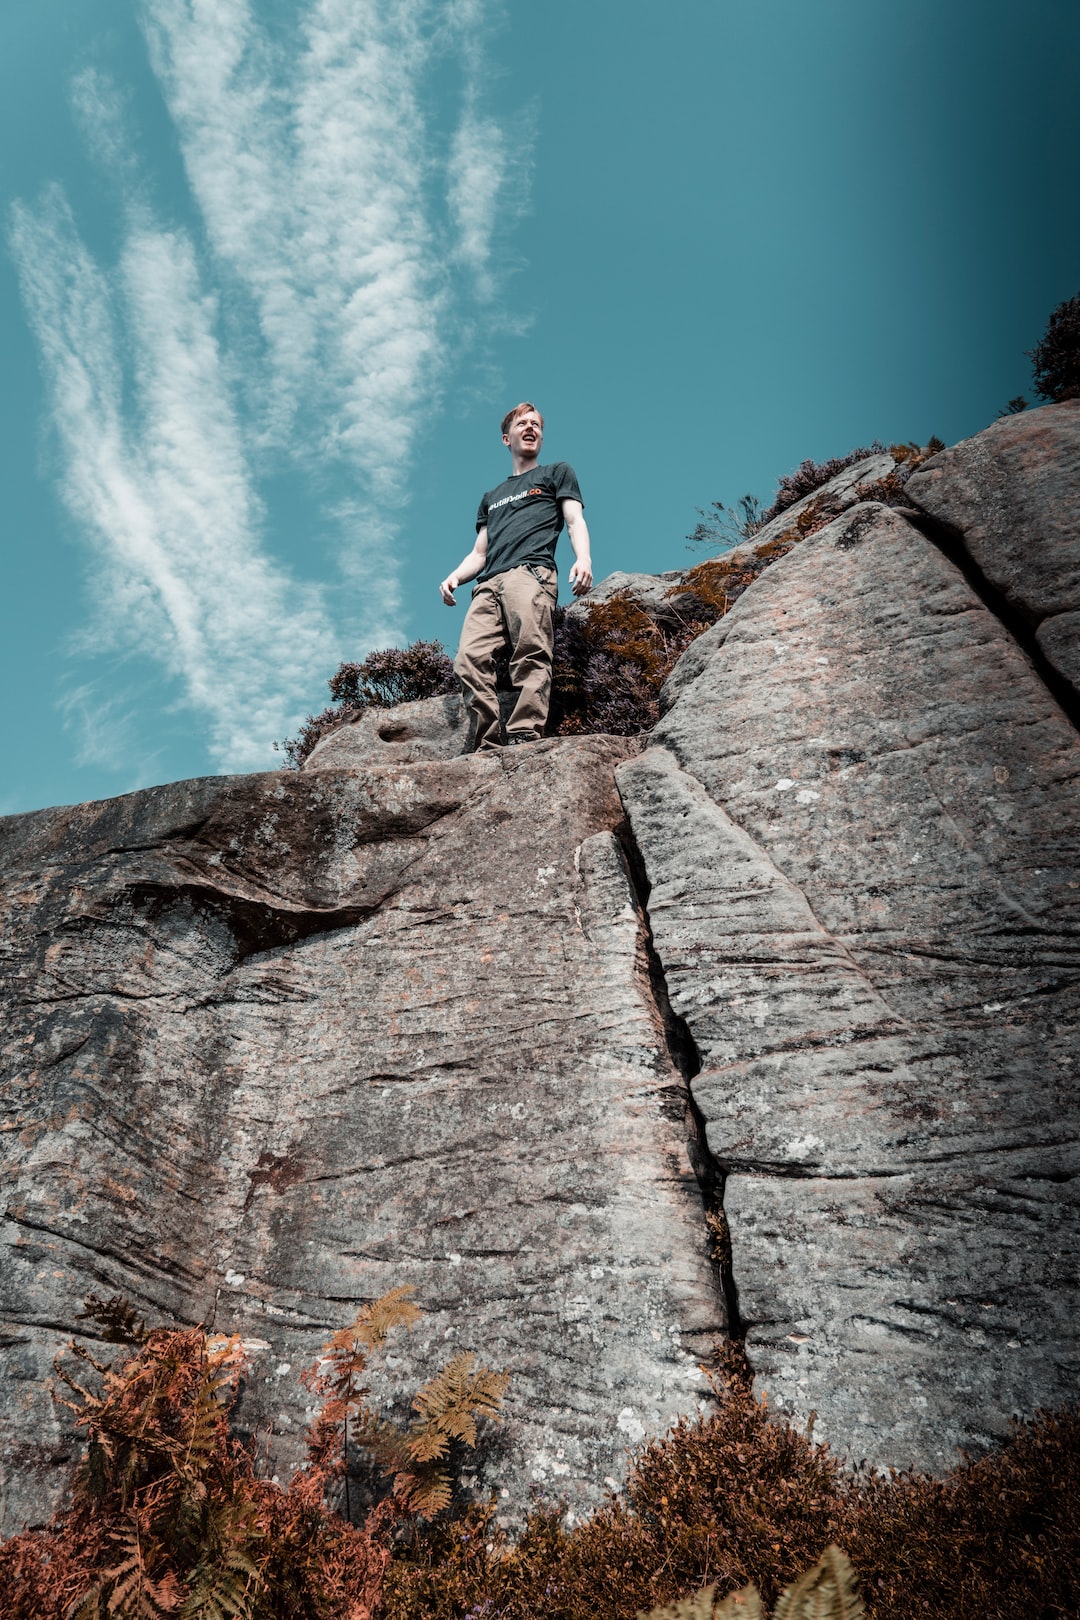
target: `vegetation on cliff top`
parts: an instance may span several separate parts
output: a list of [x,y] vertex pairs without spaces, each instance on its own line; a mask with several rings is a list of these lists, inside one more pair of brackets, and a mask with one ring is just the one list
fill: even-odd
[[458,691],[458,684],[451,661],[440,641],[418,641],[403,649],[391,648],[370,653],[363,661],[343,663],[327,683],[334,702],[317,715],[307,717],[297,736],[274,746],[284,753],[287,766],[298,770],[321,738],[369,709],[387,707]]
[[[1063,403],[1080,397],[1080,291],[1058,305],[1051,313],[1046,330],[1037,345],[1027,355],[1031,361],[1036,394],[1041,400],[1052,403]],[[1015,414],[1027,408],[1028,402],[1022,394],[1009,401],[1006,409],[999,412],[999,416]]]
[[[264,1446],[230,1435],[229,1416],[246,1363],[240,1341],[200,1329],[145,1329],[121,1301],[90,1301],[92,1316],[128,1348],[114,1367],[78,1346],[75,1366],[59,1368],[64,1396],[88,1442],[70,1506],[48,1524],[0,1545],[3,1620],[536,1620],[623,1620],[711,1587],[679,1616],[709,1616],[733,1592],[742,1596],[717,1612],[755,1620],[751,1584],[769,1606],[833,1545],[849,1555],[869,1620],[938,1620],[993,1615],[996,1620],[1062,1620],[1080,1611],[1080,1413],[1043,1414],[992,1455],[962,1463],[947,1479],[847,1472],[823,1444],[774,1416],[754,1396],[737,1349],[718,1357],[713,1376],[719,1402],[711,1415],[681,1422],[633,1459],[625,1490],[587,1519],[568,1527],[557,1503],[535,1502],[516,1540],[499,1522],[495,1501],[468,1501],[459,1484],[461,1466],[481,1439],[477,1420],[496,1418],[507,1380],[459,1355],[413,1398],[414,1421],[394,1426],[369,1403],[364,1370],[389,1333],[417,1316],[405,1290],[395,1290],[332,1338],[304,1379],[319,1404],[308,1437],[308,1461],[284,1487],[269,1478]],[[859,1614],[849,1591],[847,1606],[829,1607],[844,1586],[843,1567],[831,1553],[822,1570],[799,1585],[818,1607],[777,1606],[776,1619]],[[383,1480],[382,1492],[349,1495],[348,1479],[362,1456]]]
[[1057,306],[1050,315],[1047,328],[1042,338],[1030,353],[1036,390],[1040,398],[1054,403],[1080,398],[1080,292]]
[[[763,569],[834,517],[838,508],[823,497],[768,546],[731,566],[714,557],[690,570],[673,593],[681,602],[667,614],[651,614],[630,596],[580,610],[557,609],[550,735],[600,732],[627,735],[649,730],[658,718],[660,689],[678,658],[693,639],[725,613]],[[334,703],[305,721],[297,736],[278,744],[289,767],[300,769],[319,740],[368,708],[389,706],[458,690],[452,663],[440,642],[417,641],[404,649],[391,648],[371,653],[360,663],[344,663],[328,682]],[[945,447],[934,437],[926,446],[873,443],[820,462],[808,459],[780,479],[773,501],[764,511],[756,496],[745,494],[733,508],[714,500],[688,538],[692,545],[743,551],[758,531],[862,459],[888,451],[898,466],[885,478],[859,488],[859,498],[903,505],[903,484],[919,464]],[[1079,293],[1054,308],[1042,338],[1030,353],[1037,396],[1053,403],[1080,397],[1080,297]],[[1024,396],[1016,396],[1002,415],[1026,409]]]
[[[564,736],[591,733],[635,735],[649,730],[658,720],[662,686],[688,644],[724,615],[762,571],[835,517],[841,508],[825,494],[802,511],[789,527],[759,547],[741,545],[736,558],[713,557],[689,569],[681,583],[673,587],[661,612],[649,611],[629,592],[604,602],[556,609],[552,693],[548,735]],[[440,642],[417,641],[406,648],[375,651],[358,663],[344,663],[328,682],[333,705],[306,720],[298,735],[280,744],[290,768],[301,768],[320,739],[370,708],[385,708],[458,690],[451,660]],[[827,484],[838,472],[873,452],[862,449],[820,464],[808,461],[782,482],[773,506],[760,520],[744,499],[747,531]],[[898,468],[886,477],[860,488],[860,498],[901,505],[905,480],[915,468],[944,445],[932,438],[927,446],[895,445],[888,448]],[[693,538],[726,543],[724,531],[704,516]],[[504,667],[500,682],[509,687],[509,676]]]

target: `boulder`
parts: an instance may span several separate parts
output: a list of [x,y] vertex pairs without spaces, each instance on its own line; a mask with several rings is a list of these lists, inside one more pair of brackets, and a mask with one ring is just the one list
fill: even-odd
[[[717,554],[734,567],[755,563],[760,548],[782,540],[806,513],[816,506],[827,512],[838,513],[863,499],[862,488],[879,481],[897,470],[898,465],[889,452],[876,452],[849,467],[815,491],[795,503],[765,525],[747,540]],[[656,620],[674,625],[684,617],[686,602],[669,597],[671,589],[685,582],[692,564],[685,569],[654,574],[614,572],[596,583],[588,595],[569,604],[568,611],[573,615],[583,614],[591,605],[609,601],[618,594],[628,592]]]
[[1077,1176],[1080,874],[1077,869],[1078,738],[1024,655],[949,559],[902,518],[880,505],[856,507],[772,566],[677,667],[651,749],[616,772],[650,885],[649,918],[673,1007],[701,1057],[692,1088],[722,1184],[731,1248],[731,1281],[751,1364],[773,1403],[826,1438],[846,1457],[882,1466],[948,1468],[960,1446],[977,1448],[1006,1433],[1011,1416],[1072,1400],[1076,1385]]
[[84,1296],[124,1294],[149,1318],[241,1332],[255,1359],[238,1418],[248,1432],[273,1425],[272,1457],[283,1478],[300,1455],[308,1397],[297,1375],[361,1304],[400,1284],[413,1286],[424,1322],[393,1345],[394,1371],[375,1393],[402,1397],[459,1349],[511,1374],[506,1427],[495,1432],[473,1482],[522,1508],[533,1485],[582,1509],[622,1477],[626,1448],[707,1398],[700,1365],[725,1322],[687,1147],[685,1093],[652,987],[644,921],[618,836],[622,812],[611,773],[638,745],[590,736],[501,756],[202,780],[0,821],[0,948],[4,962],[4,1227],[0,1278],[3,1531],[46,1514],[73,1453],[72,1436],[45,1389],[54,1354],[76,1333]]
[[738,559],[746,549],[752,555],[756,548],[779,540],[816,504],[824,510],[839,513],[864,499],[863,487],[879,482],[897,470],[897,463],[888,451],[873,453],[848,467],[814,491],[794,503],[756,531],[749,541],[724,555]]
[[457,757],[467,751],[469,724],[462,697],[455,693],[383,708],[368,708],[319,740],[305,762],[304,770],[347,769],[369,764],[400,764]]
[[940,453],[910,478],[905,490],[912,503],[953,532],[985,578],[1036,631],[1039,648],[1076,691],[1080,693],[1080,399],[1004,417],[982,432]]
[[1080,610],[1053,615],[1043,620],[1036,633],[1037,644],[1044,655],[1057,671],[1070,685],[1074,693],[1080,696]]
[[658,574],[636,573],[616,571],[595,583],[591,590],[585,597],[572,599],[566,610],[572,615],[582,615],[593,605],[607,602],[621,593],[628,593],[654,617],[667,617],[671,606],[666,594],[671,588],[682,583],[686,570],[671,570]]

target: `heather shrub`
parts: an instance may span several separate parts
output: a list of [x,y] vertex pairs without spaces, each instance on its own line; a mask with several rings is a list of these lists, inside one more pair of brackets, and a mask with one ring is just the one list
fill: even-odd
[[684,614],[674,613],[670,622],[660,623],[628,593],[620,593],[608,601],[591,605],[583,615],[556,608],[549,734],[564,736],[597,732],[632,736],[651,729],[658,719],[660,689],[681,653],[718,615],[706,604],[697,601]]
[[[802,1616],[794,1595],[814,1599],[804,1613],[826,1617],[836,1594],[851,1590],[843,1549],[858,1580],[868,1620],[941,1620],[941,1616],[1063,1620],[1080,1612],[1080,1412],[1044,1414],[1017,1429],[1008,1444],[938,1480],[915,1474],[850,1472],[813,1436],[774,1416],[754,1394],[738,1350],[717,1355],[715,1410],[679,1424],[633,1457],[624,1491],[587,1518],[569,1526],[557,1502],[536,1501],[516,1539],[498,1520],[496,1503],[455,1499],[452,1450],[476,1443],[478,1416],[495,1417],[507,1380],[458,1355],[414,1398],[412,1423],[395,1426],[368,1404],[364,1378],[370,1356],[416,1315],[405,1290],[395,1290],[333,1337],[304,1379],[318,1402],[305,1465],[285,1489],[262,1476],[255,1449],[229,1435],[229,1410],[246,1363],[240,1341],[202,1330],[147,1330],[130,1315],[112,1337],[139,1336],[114,1367],[80,1347],[60,1377],[89,1445],[70,1507],[47,1526],[0,1545],[3,1620],[157,1620],[166,1615],[209,1620],[621,1620],[712,1588],[679,1614],[705,1615],[737,1593],[723,1617],[754,1614],[752,1587],[777,1620]],[[386,1494],[355,1523],[340,1511],[356,1453],[369,1455],[386,1480]],[[115,1300],[96,1314],[115,1323]]]
[[708,559],[688,570],[682,581],[666,593],[667,598],[685,602],[688,614],[700,630],[724,616],[748,587],[773,563],[789,553],[796,545],[832,520],[839,509],[823,498],[809,503],[788,528],[751,550],[743,547],[733,554],[724,554]]
[[516,1543],[498,1526],[493,1506],[471,1507],[458,1521],[434,1521],[397,1552],[387,1571],[383,1594],[385,1620],[623,1620],[712,1586],[718,1599],[753,1585],[768,1606],[831,1545],[845,1549],[859,1582],[869,1620],[930,1620],[990,1616],[997,1620],[1064,1620],[1080,1611],[1080,1416],[1075,1412],[1042,1417],[1018,1430],[1010,1443],[986,1458],[961,1464],[945,1481],[905,1474],[851,1475],[812,1437],[773,1417],[738,1374],[732,1359],[718,1380],[719,1408],[707,1417],[684,1421],[633,1459],[625,1491],[584,1521],[568,1529],[555,1505],[537,1505]]
[[1040,397],[1051,402],[1061,402],[1080,397],[1080,292],[1057,306],[1052,312],[1044,335],[1028,357],[1032,360],[1035,386]]
[[287,767],[299,770],[321,738],[364,713],[367,709],[387,707],[458,691],[452,661],[439,641],[418,641],[403,649],[393,648],[372,652],[363,661],[342,663],[328,682],[334,703],[315,716],[308,716],[297,735],[274,746],[285,754]]
[[771,521],[797,502],[819,489],[847,468],[872,455],[884,452],[886,447],[876,439],[870,446],[857,448],[843,456],[829,459],[819,463],[809,459],[804,460],[793,472],[782,477],[779,481],[776,494],[770,507],[761,514],[761,525]]
[[322,738],[365,712],[365,706],[351,703],[345,703],[328,707],[316,715],[307,717],[296,736],[274,744],[275,750],[285,754],[286,768],[299,770]]
[[1080,1408],[1044,1414],[1016,1427],[1010,1442],[980,1458],[965,1460],[943,1480],[917,1474],[863,1474],[847,1482],[840,1501],[835,1536],[855,1564],[871,1620],[940,1620],[940,1616],[993,1616],[995,1620],[1062,1619],[1080,1614]]
[[339,703],[352,703],[367,707],[387,707],[406,702],[420,700],[458,690],[452,662],[440,642],[420,640],[403,649],[393,648],[370,653],[361,663],[343,663],[328,683],[333,699]]
[[[845,455],[821,463],[805,460],[795,472],[781,479],[773,505],[763,512],[754,496],[742,496],[736,512],[729,511],[720,501],[713,502],[708,510],[699,509],[700,521],[688,539],[692,545],[711,545],[722,551],[738,546],[745,551],[745,542],[796,503],[819,490],[842,471],[873,454],[889,452],[897,467],[881,479],[857,486],[858,498],[893,505],[903,504],[903,488],[912,472],[931,456],[945,448],[942,440],[932,436],[925,447],[911,442],[885,446],[876,440],[870,447],[860,447]],[[805,537],[831,520],[842,508],[824,494],[811,507],[812,521],[808,526],[804,512],[797,521],[796,540]],[[787,532],[780,537],[786,549],[790,549]]]
[[667,595],[677,601],[685,599],[702,618],[711,615],[712,623],[724,616],[743,593],[770,564],[786,554],[811,530],[817,507],[811,506],[790,530],[748,553],[744,551],[734,557],[723,555],[708,559],[688,570],[682,582],[671,588]]

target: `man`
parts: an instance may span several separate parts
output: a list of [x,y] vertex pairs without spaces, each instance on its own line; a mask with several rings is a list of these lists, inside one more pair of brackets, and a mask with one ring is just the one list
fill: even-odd
[[495,656],[507,650],[516,702],[506,724],[506,744],[514,747],[542,737],[549,707],[553,642],[552,614],[557,600],[556,544],[564,523],[576,558],[569,576],[574,595],[586,594],[593,582],[589,540],[579,486],[573,470],[566,462],[539,465],[545,422],[532,402],[521,402],[504,417],[500,431],[512,458],[512,476],[483,496],[477,513],[477,539],[471,552],[438,587],[444,604],[455,606],[455,591],[465,582],[476,579],[454,667],[463,685],[473,725],[473,748],[482,752],[501,746],[501,720],[495,681]]

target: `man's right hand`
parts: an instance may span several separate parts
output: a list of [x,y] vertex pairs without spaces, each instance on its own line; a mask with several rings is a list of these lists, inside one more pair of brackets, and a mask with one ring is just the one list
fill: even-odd
[[458,587],[459,582],[456,576],[452,574],[445,579],[439,586],[440,595],[444,604],[450,606],[457,606],[454,593]]

